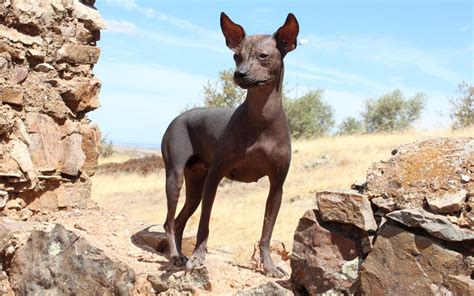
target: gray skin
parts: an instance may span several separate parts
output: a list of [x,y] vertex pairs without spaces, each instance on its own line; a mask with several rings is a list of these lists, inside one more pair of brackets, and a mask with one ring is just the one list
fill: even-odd
[[[288,172],[291,156],[291,146],[289,126],[282,104],[282,86],[284,70],[283,59],[285,55],[296,47],[299,28],[297,21],[293,14],[289,14],[283,26],[273,35],[255,35],[246,37],[243,28],[221,13],[221,28],[226,39],[226,44],[235,54],[236,70],[234,74],[234,80],[240,87],[248,90],[246,100],[237,108],[198,108],[187,111],[173,120],[166,131],[162,141],[162,151],[166,172],[166,188],[168,212],[164,227],[169,241],[171,261],[178,266],[186,265],[188,269],[196,268],[204,264],[211,212],[218,185],[223,177],[242,182],[254,182],[267,175],[271,184],[266,204],[262,235],[259,243],[264,271],[270,277],[282,277],[288,275],[285,271],[275,265],[270,255],[269,247],[272,233],[281,203],[284,182]],[[181,246],[183,231],[190,216],[195,212],[202,200],[202,208],[195,249],[189,260],[181,253]],[[175,220],[175,215],[180,191],[184,179],[186,183],[186,200],[183,208]]]

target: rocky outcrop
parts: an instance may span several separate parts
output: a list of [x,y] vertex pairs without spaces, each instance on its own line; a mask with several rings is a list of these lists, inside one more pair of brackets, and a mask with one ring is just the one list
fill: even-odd
[[317,208],[307,211],[300,221],[294,237],[293,253],[291,259],[292,272],[291,279],[296,286],[312,295],[325,293],[375,295],[407,295],[415,292],[421,295],[474,295],[474,181],[474,138],[454,138],[427,140],[402,146],[394,150],[389,160],[376,163],[368,170],[367,181],[352,186],[359,191],[325,191],[316,194]]
[[[354,294],[358,289],[357,277],[360,264],[370,250],[370,240],[369,233],[350,223],[350,219],[339,219],[344,216],[339,216],[336,222],[326,222],[322,217],[329,214],[325,210],[333,210],[325,207],[324,209],[318,209],[308,210],[300,220],[294,236],[293,251],[291,258],[291,279],[297,286],[312,295],[327,293],[344,294]],[[343,199],[348,197],[345,192],[338,193],[334,191],[330,195],[335,199]],[[318,197],[318,203],[320,198],[325,199],[328,193],[320,193]],[[371,211],[370,206],[366,211]]]
[[[57,1],[38,1],[17,0],[0,2],[0,200],[0,210],[5,214],[17,219],[23,219],[28,216],[19,214],[25,207],[30,210],[39,211],[45,206],[49,209],[77,206],[90,195],[90,178],[97,164],[100,135],[98,128],[87,119],[86,113],[99,107],[98,94],[100,90],[100,82],[92,73],[92,69],[98,58],[101,50],[95,45],[100,37],[100,30],[106,27],[94,6],[94,1],[65,0]],[[19,199],[25,200],[20,207],[5,208],[6,201]]]
[[45,294],[64,295],[68,294],[85,295],[95,290],[97,294],[129,295],[134,285],[135,273],[130,268],[119,262],[114,262],[105,255],[103,251],[90,245],[85,239],[70,231],[65,230],[63,226],[57,224],[50,232],[39,230],[33,230],[28,239],[14,254],[8,264],[10,266],[9,275],[12,290],[19,295],[32,295]]

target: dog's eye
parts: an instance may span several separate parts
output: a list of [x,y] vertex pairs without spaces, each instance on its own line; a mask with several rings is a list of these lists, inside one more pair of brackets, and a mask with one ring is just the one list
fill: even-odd
[[260,58],[258,59],[263,59],[261,60],[267,59],[269,55],[264,53],[260,53],[258,57]]
[[241,61],[241,59],[240,55],[236,54],[235,53],[233,57],[235,62],[238,62],[240,59]]

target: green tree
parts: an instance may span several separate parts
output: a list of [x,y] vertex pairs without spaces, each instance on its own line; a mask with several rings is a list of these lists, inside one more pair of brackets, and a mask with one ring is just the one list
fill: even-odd
[[324,101],[323,96],[323,90],[319,89],[307,92],[306,94],[299,98],[293,99],[285,99],[284,104],[291,131],[291,135],[295,138],[306,138],[327,135],[335,123],[333,118],[334,112],[331,106]]
[[392,92],[386,94],[377,99],[370,99],[366,101],[365,111],[362,114],[367,132],[387,132],[404,130],[410,127],[413,123],[415,121],[420,118],[423,109],[426,96],[422,93],[418,93],[410,98],[406,98],[401,91],[397,89]]
[[236,107],[244,101],[246,93],[243,89],[239,88],[235,83],[233,79],[233,70],[230,69],[219,72],[219,77],[217,81],[213,84],[209,82],[204,86],[204,107]]
[[455,129],[462,128],[474,125],[474,86],[468,84],[464,82],[458,86],[458,92],[461,96],[457,98],[451,98],[450,103],[452,107],[450,116],[454,121],[452,126],[454,130]]
[[359,134],[364,132],[364,125],[362,121],[350,116],[346,118],[345,118],[341,124],[340,125],[339,123],[337,135],[348,135]]

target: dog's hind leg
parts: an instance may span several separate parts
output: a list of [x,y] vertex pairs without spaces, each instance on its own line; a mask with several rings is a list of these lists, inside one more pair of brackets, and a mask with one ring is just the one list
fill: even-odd
[[183,184],[185,167],[187,162],[192,155],[192,146],[184,126],[179,124],[179,122],[174,122],[166,132],[162,142],[162,152],[166,173],[167,215],[164,227],[169,245],[169,255],[173,264],[177,266],[183,266],[185,263],[185,258],[181,257],[176,243],[175,230],[175,216],[181,188]]
[[186,193],[186,200],[184,205],[182,209],[176,219],[175,224],[175,233],[177,248],[182,256],[182,252],[181,248],[183,232],[187,222],[190,217],[195,212],[201,201],[202,197],[202,192],[204,184],[205,179],[207,175],[207,170],[201,169],[186,168],[184,172],[185,179]]
[[181,266],[186,263],[180,257],[177,247],[175,237],[175,215],[180,192],[183,182],[183,172],[184,168],[174,168],[166,172],[166,184],[167,206],[167,215],[164,227],[169,245],[169,254],[170,258],[173,263],[178,266]]

